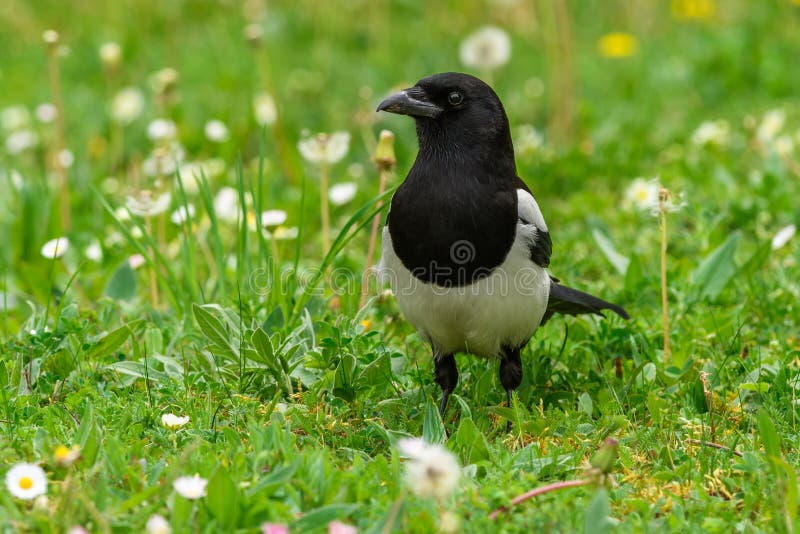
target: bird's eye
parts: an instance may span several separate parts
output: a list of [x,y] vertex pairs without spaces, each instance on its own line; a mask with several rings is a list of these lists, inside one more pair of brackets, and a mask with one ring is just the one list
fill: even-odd
[[452,91],[448,96],[448,103],[454,106],[460,105],[463,101],[463,96],[460,92],[456,91]]

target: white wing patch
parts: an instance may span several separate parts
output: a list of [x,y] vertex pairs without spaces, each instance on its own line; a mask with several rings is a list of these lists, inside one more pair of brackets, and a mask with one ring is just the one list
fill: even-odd
[[532,195],[523,189],[517,189],[518,201],[518,217],[527,224],[534,224],[539,230],[548,231],[548,229],[543,216],[536,201]]

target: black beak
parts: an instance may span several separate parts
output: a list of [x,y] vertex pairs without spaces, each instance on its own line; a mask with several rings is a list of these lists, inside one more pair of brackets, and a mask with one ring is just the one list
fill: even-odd
[[444,109],[429,101],[425,92],[420,87],[413,87],[393,94],[382,101],[379,105],[376,111],[386,111],[392,113],[419,117],[436,118]]

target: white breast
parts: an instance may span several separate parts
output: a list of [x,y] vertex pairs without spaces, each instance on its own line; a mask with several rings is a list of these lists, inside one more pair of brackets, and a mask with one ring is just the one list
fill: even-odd
[[450,354],[461,351],[485,357],[499,357],[503,346],[521,346],[532,336],[540,323],[547,306],[550,282],[548,272],[531,261],[529,247],[536,234],[536,227],[532,224],[519,223],[513,245],[504,262],[488,276],[467,286],[447,288],[423,282],[412,275],[394,252],[388,226],[383,231],[382,256],[378,269],[381,277],[391,285],[403,314],[425,339],[441,354]]

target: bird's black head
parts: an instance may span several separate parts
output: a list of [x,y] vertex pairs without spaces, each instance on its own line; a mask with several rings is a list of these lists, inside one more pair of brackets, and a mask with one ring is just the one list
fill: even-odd
[[491,87],[476,77],[460,73],[440,73],[421,79],[415,86],[391,95],[380,103],[377,110],[412,116],[416,122],[421,151],[457,148],[475,155],[509,155],[513,166],[513,147],[510,136],[508,120],[501,102]]

